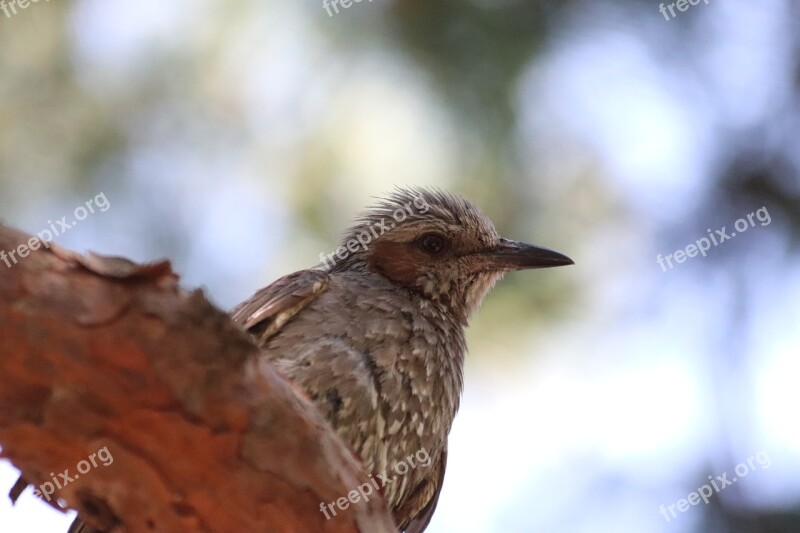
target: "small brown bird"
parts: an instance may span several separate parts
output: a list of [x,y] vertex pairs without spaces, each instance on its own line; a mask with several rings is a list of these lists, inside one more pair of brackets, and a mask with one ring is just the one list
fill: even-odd
[[[464,329],[488,292],[507,271],[571,265],[574,261],[555,251],[501,238],[488,218],[471,201],[437,190],[415,188],[399,189],[364,214],[345,234],[340,247],[317,267],[284,276],[232,310],[232,318],[254,336],[269,360],[289,379],[304,390],[342,438],[362,460],[367,470],[381,480],[380,488],[400,531],[421,533],[429,524],[442,488],[447,456],[447,438],[458,407],[463,385],[463,363],[466,350]],[[69,533],[97,533],[77,518]],[[400,462],[406,462],[405,474],[391,476]],[[429,458],[412,468],[407,458]],[[332,502],[328,509],[333,515],[336,509]]]
[[[412,533],[423,532],[430,521],[442,488],[447,456],[447,440],[463,389],[463,363],[466,350],[464,330],[486,295],[507,271],[571,265],[574,261],[555,251],[501,238],[490,220],[470,201],[438,190],[412,188],[398,189],[367,212],[345,233],[340,247],[316,268],[295,272],[274,282],[234,309],[231,317],[257,339],[268,359],[290,380],[305,391],[346,443],[360,456],[368,472],[375,474],[399,472],[394,466],[423,452],[431,458],[428,467],[405,468],[404,474],[386,478],[381,490],[400,530]],[[327,509],[335,515],[334,504]]]

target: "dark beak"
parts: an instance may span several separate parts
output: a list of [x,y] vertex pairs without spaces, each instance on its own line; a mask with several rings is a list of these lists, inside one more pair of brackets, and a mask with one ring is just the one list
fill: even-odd
[[481,253],[482,257],[488,261],[488,265],[498,270],[514,270],[548,268],[575,264],[573,260],[558,252],[545,248],[507,239],[500,239],[500,243],[491,250]]

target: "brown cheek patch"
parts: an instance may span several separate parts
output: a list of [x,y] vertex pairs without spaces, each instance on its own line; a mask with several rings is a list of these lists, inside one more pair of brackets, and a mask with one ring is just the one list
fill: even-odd
[[388,241],[379,241],[374,244],[367,260],[368,265],[375,271],[392,281],[410,289],[416,288],[415,283],[419,276],[420,267],[426,262],[427,257],[423,252],[408,244]]

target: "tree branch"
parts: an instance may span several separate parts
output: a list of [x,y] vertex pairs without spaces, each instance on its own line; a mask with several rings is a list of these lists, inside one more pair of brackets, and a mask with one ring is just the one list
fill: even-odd
[[[308,401],[259,356],[259,349],[223,313],[212,306],[199,291],[184,292],[167,262],[139,266],[119,257],[80,256],[51,244],[9,264],[0,261],[0,442],[3,456],[9,458],[30,482],[48,491],[47,483],[62,485],[49,496],[75,509],[94,527],[133,532],[287,532],[291,531],[370,532],[396,531],[380,496],[353,505],[327,520],[320,510],[320,502],[331,502],[346,495],[367,479],[362,466]],[[0,225],[0,251],[10,252],[31,237]]]

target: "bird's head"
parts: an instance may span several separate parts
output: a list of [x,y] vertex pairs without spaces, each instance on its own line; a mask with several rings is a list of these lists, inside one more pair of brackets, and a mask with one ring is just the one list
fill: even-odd
[[346,231],[336,252],[326,263],[332,273],[359,270],[367,270],[446,308],[460,321],[466,323],[498,280],[508,271],[552,267],[573,264],[572,260],[558,252],[500,237],[490,219],[468,200],[439,190],[423,188],[399,188],[359,217],[357,224]]

